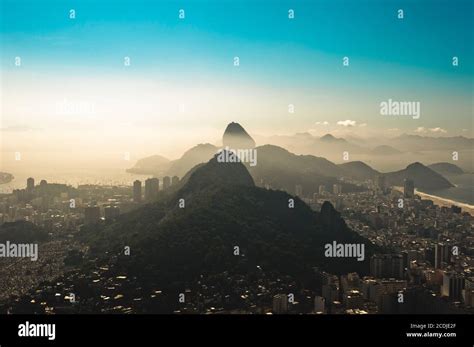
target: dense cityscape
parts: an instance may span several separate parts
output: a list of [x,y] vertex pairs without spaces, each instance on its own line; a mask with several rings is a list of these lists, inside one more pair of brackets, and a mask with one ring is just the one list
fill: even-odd
[[[114,261],[108,262],[88,256],[88,247],[76,239],[75,235],[82,227],[103,223],[152,201],[180,182],[178,177],[162,177],[133,182],[133,186],[109,186],[91,185],[74,187],[43,181],[36,185],[34,178],[29,178],[25,188],[0,196],[0,223],[28,221],[47,231],[50,237],[47,241],[40,243],[38,261],[34,262],[24,258],[0,259],[1,294],[0,305],[2,313],[122,313],[155,312],[172,301],[178,302],[173,308],[174,313],[249,313],[272,314],[293,313],[340,314],[409,313],[473,313],[474,301],[473,251],[474,247],[473,216],[457,207],[441,207],[416,195],[412,181],[406,179],[404,187],[388,187],[382,177],[364,182],[353,182],[364,188],[361,192],[343,193],[341,184],[335,184],[331,187],[319,186],[317,191],[309,196],[297,184],[293,193],[318,212],[325,201],[330,201],[341,214],[349,227],[375,244],[390,249],[390,253],[373,255],[370,260],[370,276],[361,276],[355,272],[337,276],[314,267],[314,289],[306,288],[289,276],[281,276],[261,268],[247,274],[223,273],[201,277],[199,281],[176,293],[176,300],[159,288],[145,288],[136,285],[136,278],[130,278],[116,270]],[[262,181],[259,185],[267,189],[274,188]],[[79,264],[90,270],[86,272],[80,270]]]

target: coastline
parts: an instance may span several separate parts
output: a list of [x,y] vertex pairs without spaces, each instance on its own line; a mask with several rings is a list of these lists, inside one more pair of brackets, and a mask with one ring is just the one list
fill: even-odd
[[460,207],[462,210],[462,212],[467,212],[472,216],[474,216],[474,205],[466,204],[468,203],[463,203],[453,200],[421,192],[417,190],[415,190],[415,194],[421,197],[422,199],[429,200],[433,201],[434,204],[440,206],[450,207],[453,205]]

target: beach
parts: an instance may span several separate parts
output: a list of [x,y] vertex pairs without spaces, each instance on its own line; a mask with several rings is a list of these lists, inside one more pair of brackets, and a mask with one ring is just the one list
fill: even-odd
[[415,194],[421,197],[422,199],[429,200],[433,201],[434,204],[440,206],[450,207],[453,205],[457,206],[461,208],[463,212],[467,212],[472,215],[474,215],[474,205],[472,205],[455,201],[450,199],[440,197],[415,190]]

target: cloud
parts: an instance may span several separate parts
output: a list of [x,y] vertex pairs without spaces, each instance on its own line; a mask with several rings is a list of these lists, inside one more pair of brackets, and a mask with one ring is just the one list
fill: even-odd
[[359,127],[366,127],[367,125],[367,123],[363,123],[359,124]]
[[330,124],[329,123],[328,121],[319,122],[319,121],[314,124],[316,125],[322,125],[326,126]]
[[445,129],[438,127],[434,128],[430,128],[429,130],[430,132],[439,133],[447,133],[447,131]]
[[399,128],[389,128],[388,131],[399,131]]
[[433,128],[417,127],[415,131],[417,133],[429,133],[427,132],[436,133],[447,133],[447,131],[445,129],[438,127]]
[[337,124],[337,125],[341,125],[345,127],[351,127],[356,125],[356,121],[352,120],[346,120],[342,121],[338,121]]
[[426,133],[427,131],[428,130],[424,127],[417,127],[415,131],[417,133]]

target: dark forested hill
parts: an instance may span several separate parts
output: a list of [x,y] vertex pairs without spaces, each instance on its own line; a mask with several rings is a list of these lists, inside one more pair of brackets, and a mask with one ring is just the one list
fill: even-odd
[[[330,203],[325,203],[321,213],[314,212],[306,204],[282,191],[267,190],[255,187],[252,179],[242,163],[220,163],[214,158],[206,164],[197,167],[184,185],[173,195],[120,217],[113,223],[104,226],[99,230],[90,228],[82,230],[81,237],[91,245],[91,251],[100,257],[106,254],[120,254],[124,246],[132,248],[131,256],[118,256],[124,272],[160,287],[183,285],[197,280],[200,275],[226,272],[245,272],[258,265],[267,270],[305,280],[312,276],[312,268],[317,266],[333,273],[346,273],[352,271],[367,273],[369,256],[374,247],[366,240],[348,228]],[[355,259],[341,258],[325,258],[324,245],[334,241],[341,243],[364,243],[366,248],[365,261],[360,262]],[[295,199],[293,208],[289,208],[289,199]],[[237,257],[234,252],[236,245],[241,251]],[[180,199],[184,199],[185,207],[180,209]]]

